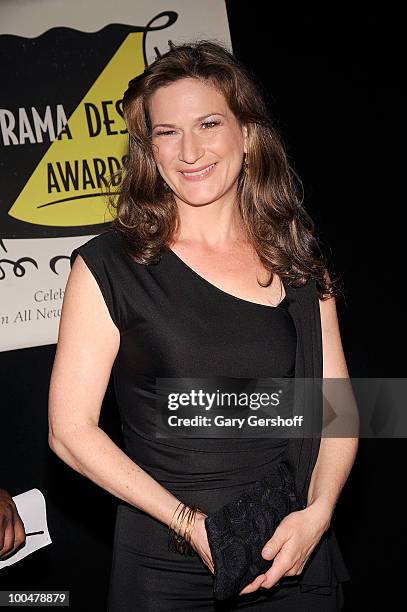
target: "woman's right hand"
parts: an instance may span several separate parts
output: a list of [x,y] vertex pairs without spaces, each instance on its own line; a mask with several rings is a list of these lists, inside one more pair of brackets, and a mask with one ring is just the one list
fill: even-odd
[[200,557],[205,565],[208,567],[212,574],[214,574],[214,566],[208,541],[204,519],[208,516],[197,511],[195,519],[195,523],[191,535],[190,544]]

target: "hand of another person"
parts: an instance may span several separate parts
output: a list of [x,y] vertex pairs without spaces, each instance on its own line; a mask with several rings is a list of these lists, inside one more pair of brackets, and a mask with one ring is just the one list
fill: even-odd
[[[305,509],[288,514],[279,524],[272,537],[263,548],[262,556],[266,559],[273,560],[273,564],[267,572],[256,577],[254,581],[245,587],[239,594],[247,594],[255,591],[260,587],[269,589],[277,583],[282,576],[292,576],[301,574],[308,559],[314,549],[329,526],[331,518],[331,510],[318,501],[316,501]],[[267,549],[272,549],[269,553]]]
[[18,513],[17,508],[12,498],[7,491],[0,489],[0,560],[4,560],[6,556],[9,556],[25,543],[26,539],[24,525]]
[[191,547],[195,550],[202,560],[204,564],[208,567],[212,574],[214,574],[214,566],[209,545],[205,524],[206,515],[197,512],[193,529],[191,535]]

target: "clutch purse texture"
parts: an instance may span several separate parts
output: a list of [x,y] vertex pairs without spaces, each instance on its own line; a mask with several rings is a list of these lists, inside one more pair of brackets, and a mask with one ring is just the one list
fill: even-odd
[[238,497],[206,517],[205,524],[214,567],[214,599],[224,600],[239,594],[242,589],[271,567],[272,561],[263,558],[261,552],[265,544],[272,536],[279,523],[286,515],[303,507],[297,500],[295,493],[294,480],[286,464],[280,463],[272,467],[267,475],[243,491]]

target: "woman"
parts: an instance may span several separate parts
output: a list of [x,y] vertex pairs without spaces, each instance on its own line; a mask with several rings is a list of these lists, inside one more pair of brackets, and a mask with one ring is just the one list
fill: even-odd
[[[200,377],[251,378],[304,376],[321,373],[323,344],[323,377],[348,377],[335,310],[334,290],[313,234],[313,226],[295,191],[293,175],[258,88],[242,65],[220,44],[209,41],[174,46],[130,83],[122,102],[129,135],[129,152],[122,174],[116,217],[109,230],[73,251],[71,272],[66,289],[50,392],[50,446],[68,464],[123,501],[118,507],[108,610],[272,610],[338,610],[342,601],[341,582],[349,577],[330,526],[333,509],[353,463],[357,440],[344,438],[294,443],[290,440],[266,438],[239,439],[158,437],[163,410],[154,401],[168,383]],[[224,505],[283,459],[298,465],[298,491],[304,491],[304,508],[284,518],[269,542],[264,542],[264,558],[273,559],[272,567],[226,603],[213,600],[213,564],[204,522],[207,514]],[[123,452],[98,426],[100,407],[112,370],[124,437]],[[195,555],[179,555],[167,547],[169,533],[189,542]],[[179,517],[186,508],[192,509],[192,532]]]

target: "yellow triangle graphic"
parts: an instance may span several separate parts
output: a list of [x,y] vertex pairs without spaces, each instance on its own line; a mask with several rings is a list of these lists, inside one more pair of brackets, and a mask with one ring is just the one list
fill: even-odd
[[[52,143],[27,182],[8,213],[13,217],[29,223],[56,227],[92,225],[111,221],[106,198],[101,193],[104,184],[100,182],[100,176],[106,176],[118,169],[127,150],[128,137],[125,127],[124,121],[116,109],[116,104],[121,100],[129,80],[144,70],[142,47],[142,32],[129,34],[70,117],[68,123],[71,139],[64,133]],[[93,136],[98,126],[102,129]]]

